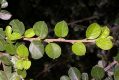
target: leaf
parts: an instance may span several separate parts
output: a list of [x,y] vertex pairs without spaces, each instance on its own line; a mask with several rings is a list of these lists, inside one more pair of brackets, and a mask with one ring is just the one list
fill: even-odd
[[20,34],[16,32],[15,32],[11,34],[9,38],[9,40],[14,40],[21,39],[22,38],[21,34]]
[[33,29],[36,35],[40,37],[42,39],[43,39],[47,36],[48,32],[48,28],[46,23],[43,21],[39,21],[37,22],[33,25]]
[[59,37],[66,37],[67,36],[69,31],[67,23],[63,20],[63,21],[58,22],[55,26],[54,31],[55,31],[55,35]]
[[5,30],[5,33],[8,38],[9,38],[12,32],[12,30],[11,26],[7,26]]
[[16,63],[16,68],[22,70],[24,68],[23,65],[23,60],[17,60]]
[[115,65],[114,72],[114,80],[119,80],[119,65],[117,65],[116,67]]
[[100,36],[98,37],[100,38],[104,38],[108,37],[110,33],[110,29],[106,26],[105,26],[101,28],[102,31]]
[[3,70],[2,72],[0,69],[0,80],[8,80]]
[[24,36],[28,38],[30,38],[34,36],[35,34],[33,28],[29,28],[31,29],[27,29],[25,32],[25,35]]
[[1,8],[6,8],[8,6],[8,2],[6,0],[2,0],[1,2],[0,0],[1,4]]
[[96,66],[94,66],[91,71],[91,76],[97,80],[100,80],[104,77],[105,73],[104,69],[100,67]]
[[24,61],[23,62],[23,67],[25,70],[29,69],[31,65],[31,61],[26,60]]
[[73,53],[79,56],[81,56],[85,55],[86,51],[86,49],[85,45],[81,42],[77,42],[72,45],[72,49]]
[[4,63],[6,65],[12,65],[11,61],[10,60],[7,56],[1,56],[0,58],[0,62],[1,60],[3,64]]
[[29,47],[29,50],[32,58],[35,59],[41,59],[39,58],[43,57],[44,53],[44,45],[39,41],[32,41]]
[[47,46],[46,44],[45,51],[48,56],[49,57],[53,59],[58,58],[61,54],[61,49],[59,45],[55,43],[49,43]]
[[19,76],[20,75],[24,78],[26,78],[27,74],[26,70],[19,70],[18,68],[17,72]]
[[3,28],[0,28],[0,39],[5,39],[5,31],[4,33]]
[[10,54],[11,55],[15,55],[16,53],[16,47],[12,44],[6,44],[5,47],[6,52]]
[[107,38],[99,38],[97,39],[96,40],[96,45],[100,48],[104,50],[108,50],[112,48],[113,46],[113,44],[111,40]]
[[17,51],[18,56],[23,57],[28,57],[29,56],[29,52],[26,46],[22,44],[19,46],[18,47],[16,51]]
[[1,39],[0,39],[0,51],[4,51],[5,49],[5,43],[6,45],[5,40]]
[[12,26],[13,32],[16,32],[22,35],[23,35],[25,31],[25,27],[23,23],[17,19],[12,20],[9,24]]
[[71,80],[80,80],[81,78],[81,74],[79,70],[75,67],[71,67],[68,71],[68,74]]
[[86,73],[82,73],[81,77],[83,78],[80,80],[89,80],[88,74]]
[[70,80],[70,78],[68,76],[64,75],[60,77],[60,80]]
[[95,23],[91,23],[93,24],[90,24],[86,31],[86,38],[89,39],[95,39],[99,36],[101,32],[101,28],[99,24]]
[[0,19],[5,20],[9,20],[12,16],[13,15],[9,12],[5,10],[1,10],[0,13]]

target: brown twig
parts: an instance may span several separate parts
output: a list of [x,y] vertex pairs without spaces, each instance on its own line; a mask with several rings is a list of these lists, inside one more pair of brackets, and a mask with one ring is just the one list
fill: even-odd
[[[69,43],[82,42],[86,43],[91,42],[95,42],[95,40],[89,40],[85,39],[79,40],[68,40],[60,38],[56,39],[46,39],[43,41],[48,43],[51,42],[65,42]],[[41,40],[38,38],[24,38],[23,40],[31,41],[36,40]]]

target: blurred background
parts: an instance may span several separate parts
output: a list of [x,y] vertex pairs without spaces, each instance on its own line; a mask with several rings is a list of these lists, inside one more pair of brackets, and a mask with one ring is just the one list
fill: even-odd
[[0,27],[4,27],[9,24],[9,22],[13,19],[17,19],[21,20],[25,24],[26,28],[28,28],[32,27],[35,22],[40,21],[44,21],[47,23],[49,30],[49,36],[46,38],[57,38],[54,34],[53,30],[55,25],[58,21],[65,20],[69,25],[69,35],[65,38],[68,39],[84,39],[85,37],[85,32],[88,25],[94,22],[96,22],[103,26],[103,25],[107,25],[111,30],[111,34],[114,38],[114,46],[111,50],[107,51],[103,51],[92,44],[86,44],[87,48],[87,52],[85,56],[79,57],[73,54],[71,50],[71,44],[67,43],[57,43],[61,46],[62,50],[62,54],[59,59],[54,60],[50,59],[46,55],[42,58],[38,60],[32,60],[32,64],[31,68],[27,71],[28,73],[26,80],[28,80],[31,78],[35,80],[59,80],[61,75],[67,75],[67,72],[70,66],[72,66],[76,67],[82,72],[86,72],[90,74],[91,67],[97,64],[98,60],[102,59],[102,57],[105,57],[105,61],[106,60],[110,62],[114,59],[111,58],[114,57],[117,53],[119,45],[119,36],[118,38],[119,32],[119,1],[117,0],[7,0],[9,5],[6,9],[7,10],[12,14],[12,18],[11,19],[6,21],[2,20],[0,20]]

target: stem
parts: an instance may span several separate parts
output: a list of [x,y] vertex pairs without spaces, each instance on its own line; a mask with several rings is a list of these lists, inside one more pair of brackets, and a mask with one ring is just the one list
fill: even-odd
[[107,71],[119,62],[115,61],[114,61],[105,68],[103,69],[106,71]]
[[[85,39],[79,40],[67,40],[60,38],[56,39],[44,39],[44,42],[48,42],[46,43],[53,42],[65,42],[69,43],[82,42],[86,43],[91,42],[95,42],[95,40],[89,40]],[[36,40],[41,40],[38,38],[24,38],[23,40],[31,41]]]

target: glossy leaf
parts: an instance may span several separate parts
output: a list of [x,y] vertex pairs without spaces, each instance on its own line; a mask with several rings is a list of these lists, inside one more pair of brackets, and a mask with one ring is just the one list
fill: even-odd
[[5,35],[9,38],[12,32],[12,30],[11,26],[7,26],[5,30]]
[[66,37],[67,36],[69,31],[67,23],[63,20],[63,21],[58,22],[55,26],[54,31],[55,31],[55,35],[59,37]]
[[16,47],[12,44],[6,44],[5,47],[6,52],[10,54],[11,55],[15,55],[16,53]]
[[15,32],[11,34],[9,38],[9,40],[14,40],[21,39],[22,38],[21,34],[20,34],[16,32]]
[[102,31],[100,36],[98,37],[103,38],[104,38],[108,37],[110,33],[110,29],[106,26],[105,26],[101,28]]
[[96,66],[94,66],[91,71],[91,76],[97,80],[100,80],[104,77],[105,73],[104,69],[100,67]]
[[10,60],[7,56],[1,56],[0,58],[0,62],[1,60],[3,64],[4,63],[6,65],[11,65],[12,64]]
[[68,74],[71,80],[80,80],[81,78],[81,74],[79,70],[75,67],[71,67],[68,71]]
[[25,35],[24,36],[28,38],[30,38],[34,36],[35,34],[33,28],[29,28],[31,29],[27,29],[25,32]]
[[61,54],[61,49],[59,45],[55,43],[49,43],[47,46],[46,44],[45,51],[48,56],[49,57],[53,59],[58,58]]
[[25,30],[25,27],[23,23],[17,19],[12,20],[9,24],[12,26],[13,32],[19,33],[19,34],[23,35]]
[[1,10],[0,13],[0,19],[5,20],[9,20],[12,16],[13,15],[9,12],[5,10]]
[[19,46],[18,47],[16,51],[17,51],[18,56],[23,57],[28,57],[29,56],[29,52],[26,46],[22,44]]
[[47,36],[48,32],[48,28],[46,23],[43,21],[39,21],[35,23],[33,27],[33,29],[36,35],[40,37],[42,39],[43,39]]
[[82,79],[80,80],[89,80],[88,74],[86,73],[82,73],[81,77]]
[[3,28],[0,28],[0,39],[5,39],[5,31],[4,33]]
[[25,70],[29,69],[31,65],[31,61],[26,60],[24,61],[23,62],[23,67]]
[[18,68],[17,72],[19,76],[20,74],[24,79],[27,75],[27,74],[26,70],[19,70]]
[[94,39],[98,37],[99,37],[100,33],[101,33],[101,29],[100,25],[96,23],[91,23],[93,24],[90,24],[86,31],[86,38],[89,39]]
[[119,80],[119,65],[117,65],[116,67],[115,65],[114,72],[114,80]]
[[5,49],[5,44],[6,44],[5,40],[1,39],[0,40],[0,51],[4,51]]
[[6,0],[2,0],[1,2],[0,0],[1,4],[1,8],[6,8],[8,6],[8,2]]
[[70,80],[70,78],[68,76],[64,75],[60,77],[60,80]]
[[73,53],[79,56],[81,56],[85,55],[86,51],[86,48],[84,44],[80,42],[77,42],[72,45],[72,49]]
[[111,40],[107,38],[99,38],[97,39],[96,40],[96,45],[100,48],[104,50],[108,50],[112,48],[113,46],[113,44]]
[[39,41],[32,41],[29,47],[29,50],[32,58],[35,59],[41,59],[39,58],[43,57],[44,53],[44,45]]
[[22,70],[24,68],[23,65],[23,60],[17,60],[16,63],[16,68]]

